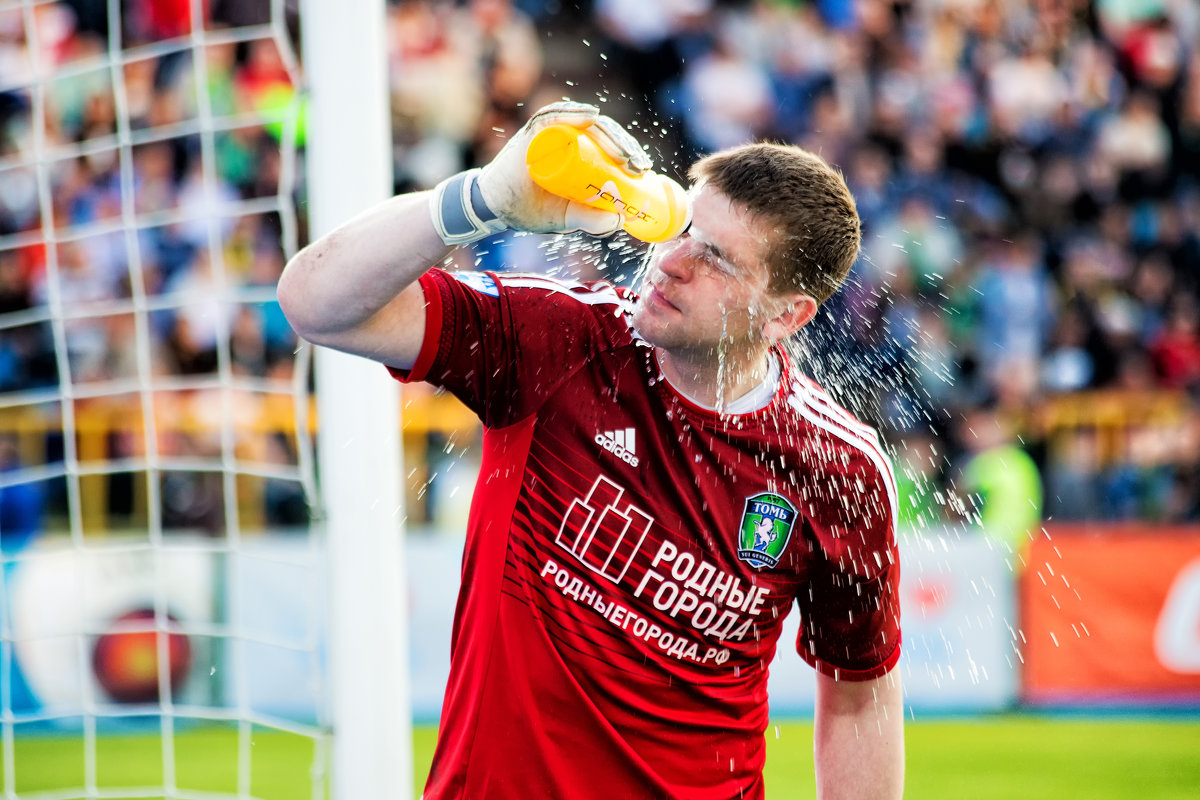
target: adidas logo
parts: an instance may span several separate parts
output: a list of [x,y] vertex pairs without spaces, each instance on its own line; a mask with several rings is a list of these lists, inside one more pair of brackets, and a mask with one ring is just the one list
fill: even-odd
[[593,441],[623,461],[634,467],[638,466],[639,460],[636,455],[635,442],[635,428],[627,428],[620,430],[599,432]]

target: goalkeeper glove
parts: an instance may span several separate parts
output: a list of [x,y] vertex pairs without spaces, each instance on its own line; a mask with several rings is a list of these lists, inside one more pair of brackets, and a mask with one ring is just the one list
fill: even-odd
[[447,245],[470,243],[507,228],[536,233],[565,233],[580,230],[597,235],[606,235],[617,230],[623,221],[618,213],[594,208],[553,194],[537,186],[530,177],[525,156],[529,143],[538,131],[550,125],[563,124],[583,130],[632,176],[636,177],[649,169],[652,163],[636,140],[616,122],[591,105],[565,101],[547,105],[534,114],[487,166],[456,174],[435,187],[431,200],[431,216],[440,236]]

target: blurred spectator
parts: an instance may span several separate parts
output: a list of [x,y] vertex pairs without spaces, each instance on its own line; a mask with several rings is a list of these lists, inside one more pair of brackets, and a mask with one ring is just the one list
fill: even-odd
[[738,54],[723,37],[719,37],[708,52],[686,65],[683,77],[681,96],[689,111],[685,118],[685,129],[690,141],[702,151],[713,151],[758,138],[767,131],[772,119],[772,94],[768,75],[758,64]]
[[[307,525],[311,519],[309,505],[299,482],[268,478],[264,486],[265,523],[272,527],[299,527]],[[276,434],[266,439],[267,451],[265,460],[269,463],[284,465],[295,463],[296,458],[290,442],[283,434]]]
[[182,374],[201,374],[215,372],[218,364],[218,351],[223,333],[230,322],[228,318],[229,308],[221,291],[209,254],[205,251],[200,254],[195,266],[180,276],[178,280],[166,287],[168,293],[187,298],[187,303],[174,312],[174,323],[168,341],[176,363]]
[[135,43],[141,43],[183,36],[191,31],[191,0],[134,0],[125,4],[122,15],[122,20],[125,30],[125,40]]
[[1004,55],[989,69],[988,77],[989,109],[998,134],[1018,139],[1030,144],[1037,144],[1049,137],[1054,118],[1068,97],[1068,87],[1064,77],[1051,60],[1044,43],[1034,40],[1025,45],[1020,52]]
[[[432,0],[402,0],[389,7],[389,65],[393,135],[396,142],[398,175],[397,182],[402,187],[429,187],[463,166],[466,149],[476,133],[483,113],[485,98],[484,87],[477,81],[472,64],[457,54],[452,43],[449,30],[450,7]],[[454,102],[444,102],[446,98],[454,98]]]
[[1193,59],[1181,91],[1178,126],[1174,134],[1174,142],[1172,152],[1175,171],[1183,185],[1195,189],[1200,183],[1200,59]]
[[1152,95],[1144,91],[1134,91],[1127,98],[1119,114],[1106,119],[1099,128],[1096,155],[1111,164],[1116,169],[1123,198],[1133,201],[1165,194],[1169,187],[1167,168],[1172,153],[1169,131],[1161,117],[1158,103]]
[[935,209],[927,197],[913,192],[904,197],[895,216],[876,228],[864,248],[877,284],[887,283],[892,291],[908,295],[929,296],[941,292],[947,280],[953,279],[962,262],[964,251],[960,235]]
[[901,527],[908,531],[922,531],[941,525],[946,516],[944,494],[939,490],[944,457],[939,451],[937,440],[928,432],[915,432],[899,437],[897,444],[897,462],[898,516]]
[[1172,303],[1164,328],[1150,343],[1150,354],[1160,380],[1167,387],[1200,390],[1200,307],[1194,299],[1186,295],[1182,295]]
[[604,48],[610,61],[618,64],[629,82],[635,98],[647,111],[656,108],[660,92],[679,77],[688,49],[688,34],[701,27],[713,4],[711,0],[662,0],[655,2],[640,0],[594,0],[596,24],[608,41]]
[[1004,364],[1011,365],[1016,362],[1037,363],[1048,340],[1055,311],[1055,292],[1042,260],[1041,243],[1030,234],[1022,234],[1016,240],[995,242],[987,251],[975,282],[979,295],[978,355],[985,367],[994,368]]
[[1062,393],[1083,390],[1090,384],[1095,373],[1093,358],[1087,347],[1089,324],[1079,307],[1069,306],[1064,308],[1056,320],[1054,330],[1050,338],[1048,350],[1042,362],[1040,380],[1044,389],[1051,393]]
[[[45,514],[46,494],[42,483],[25,482],[6,485],[0,482],[0,551],[6,556],[0,564],[0,599],[7,609],[12,609],[14,577],[20,563],[15,556],[43,531],[43,519]],[[18,713],[38,710],[38,704],[25,678],[20,659],[11,659],[6,669],[6,704],[14,712]],[[17,437],[9,432],[0,432],[0,481],[22,468]]]
[[540,41],[531,19],[510,0],[467,0],[465,6],[451,18],[450,33],[457,58],[473,65],[491,108],[510,111],[520,106],[536,88],[542,69],[542,54]]
[[1041,525],[1043,506],[1043,486],[1039,471],[1033,459],[1015,443],[1008,422],[997,417],[997,409],[982,407],[972,411],[961,424],[959,439],[966,447],[958,490],[972,498],[974,513],[985,534],[1008,547],[1018,556]]
[[1057,436],[1051,456],[1045,469],[1045,482],[1046,514],[1052,519],[1086,519],[1096,514],[1103,506],[1103,489],[1097,466],[1102,461],[1098,432],[1090,428],[1067,429]]
[[1179,431],[1175,440],[1177,457],[1176,461],[1177,467],[1174,471],[1163,515],[1163,519],[1193,522],[1200,522],[1200,409],[1193,409],[1186,422]]
[[513,117],[538,84],[542,68],[542,47],[531,19],[509,0],[470,0],[457,8],[438,0],[402,0],[389,8],[390,56],[393,132],[397,144],[398,185],[402,187],[429,187],[464,166],[470,148],[488,134],[497,117]]
[[[43,271],[31,294],[39,305],[49,303],[49,292],[55,291],[59,302],[78,313],[104,301],[118,297],[118,284],[113,275],[106,273],[98,260],[92,258],[81,242],[67,242],[57,246],[57,273],[53,275],[48,271]],[[86,380],[100,371],[110,343],[102,319],[92,316],[81,315],[64,323],[66,338],[66,354],[71,375],[76,379]]]
[[[41,531],[45,499],[40,483],[18,483],[11,485],[0,484],[0,549],[9,556],[26,546],[35,535]],[[17,437],[13,434],[4,431],[0,436],[0,478],[9,475],[22,466]]]
[[749,16],[754,37],[741,43],[743,53],[760,53],[766,77],[772,83],[773,106],[772,134],[785,140],[798,141],[810,131],[824,127],[815,120],[817,99],[828,99],[833,85],[832,73],[837,68],[838,40],[832,36],[816,6],[804,5],[794,8],[779,4],[756,3]]

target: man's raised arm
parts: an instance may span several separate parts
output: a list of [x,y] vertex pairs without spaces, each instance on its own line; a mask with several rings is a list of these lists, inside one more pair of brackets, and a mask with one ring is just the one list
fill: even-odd
[[421,347],[425,318],[424,296],[416,281],[427,269],[443,260],[451,249],[439,235],[429,214],[430,191],[397,196],[379,204],[308,245],[289,261],[278,284],[278,299],[291,325],[300,336],[312,342],[403,368],[411,367]]
[[309,341],[403,368],[411,367],[420,352],[425,326],[425,299],[416,279],[446,257],[452,246],[473,242],[508,228],[531,232],[566,232],[581,230],[596,234],[612,233],[622,222],[617,213],[594,209],[548,193],[534,184],[526,168],[525,153],[533,134],[551,124],[567,124],[581,129],[593,128],[591,134],[611,154],[623,159],[632,175],[647,168],[650,162],[635,141],[610,120],[602,119],[595,106],[562,101],[540,109],[487,166],[453,175],[433,190],[398,196],[379,204],[307,246],[288,263],[278,285],[278,300],[295,331]]

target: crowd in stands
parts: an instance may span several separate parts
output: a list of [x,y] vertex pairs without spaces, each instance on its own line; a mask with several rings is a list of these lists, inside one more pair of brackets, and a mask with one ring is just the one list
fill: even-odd
[[[558,3],[408,1],[391,7],[399,189],[430,185],[451,170],[486,162],[501,130],[512,130],[528,109],[561,96],[600,102],[642,134],[664,170],[681,174],[695,155],[755,138],[794,142],[820,153],[844,170],[864,220],[864,253],[849,284],[808,337],[812,366],[857,409],[881,423],[904,469],[908,520],[934,523],[963,516],[949,489],[966,496],[965,513],[998,527],[1036,529],[1038,518],[1188,520],[1200,518],[1200,63],[1200,10],[1185,2],[837,0],[822,1],[602,0],[571,6],[569,26]],[[485,243],[475,261],[490,268],[528,268],[527,246],[511,241]],[[630,272],[600,265],[604,277],[628,280]],[[447,96],[472,98],[468,105],[438,103]],[[534,27],[550,31],[532,48]]]
[[[30,43],[20,7],[0,14],[0,82],[16,88],[0,94],[0,158],[6,162],[0,192],[0,234],[9,240],[0,252],[0,314],[47,306],[54,291],[65,308],[95,306],[135,295],[187,298],[187,302],[154,315],[154,373],[201,374],[214,371],[218,349],[216,257],[236,286],[273,287],[283,263],[278,215],[250,213],[231,204],[275,195],[279,179],[281,150],[267,126],[253,124],[214,135],[213,181],[207,178],[198,120],[202,112],[195,85],[201,70],[187,50],[130,61],[123,68],[118,92],[105,56],[108,48],[105,3],[38,5],[34,10],[36,38]],[[291,85],[272,40],[257,40],[242,49],[228,43],[204,49],[209,116],[219,119],[260,111],[271,87]],[[135,332],[127,314],[67,320],[64,333],[73,383],[132,374]],[[260,305],[238,308],[229,322],[234,370],[257,375],[291,357],[295,340],[281,316]],[[0,390],[11,391],[57,384],[58,376],[48,323],[8,330],[0,349]],[[123,35],[127,48],[189,34],[186,2],[179,7],[185,16],[169,16],[161,3],[132,4]],[[31,86],[40,73],[58,69],[68,76],[47,83],[44,114],[37,120]],[[38,140],[53,160],[46,171],[49,202],[45,203],[30,156]],[[52,254],[58,281],[51,280],[46,246],[30,242],[51,226],[60,240]],[[127,134],[135,141],[129,150],[131,191],[125,187],[119,137]],[[127,212],[138,219],[138,241],[131,244],[119,226]],[[182,136],[153,135],[174,127],[191,130]],[[126,111],[127,132],[118,120],[118,95]]]
[[[484,163],[533,108],[562,97],[599,103],[639,135],[663,170],[681,177],[695,155],[755,138],[793,142],[818,152],[843,170],[864,219],[864,249],[849,283],[797,346],[803,360],[856,410],[880,424],[901,465],[906,520],[932,525],[972,516],[1023,533],[1044,519],[1200,521],[1200,7],[1190,0],[466,0],[391,0],[387,18],[396,190],[430,187],[453,171]],[[0,239],[41,226],[37,185],[7,163],[29,132],[28,92],[4,91],[21,68],[31,69],[22,14],[0,14]],[[207,50],[207,78],[215,114],[266,108],[273,88],[289,84],[281,52],[268,41]],[[53,188],[56,226],[120,215],[120,163],[100,151],[56,163]],[[179,208],[213,200],[201,191],[197,136],[135,149],[133,175],[147,208]],[[125,67],[132,127],[166,125],[195,114],[187,97],[197,71],[183,59],[157,59]],[[229,198],[253,199],[277,191],[281,150],[268,125],[217,137],[218,185]],[[143,271],[157,291],[204,292],[212,238],[166,224],[143,231]],[[82,142],[117,130],[111,81],[99,69],[53,91],[45,134],[51,142]],[[283,264],[278,219],[263,213],[229,221],[220,243],[226,268],[247,285],[271,286]],[[38,5],[43,58],[68,60],[106,48],[103,1]],[[60,249],[59,264],[80,299],[129,292],[127,254],[103,236]],[[259,375],[288,360],[295,341],[269,303],[243,308],[233,359]],[[43,260],[35,248],[0,249],[0,315],[46,303]],[[181,312],[159,320],[163,370],[212,370],[213,332]],[[57,380],[52,355],[5,327],[0,338],[0,390]],[[549,252],[551,267],[627,282],[633,243]],[[161,40],[187,21],[188,2],[130,2],[126,36]],[[482,244],[461,263],[495,269],[539,267],[535,237],[506,237]],[[96,332],[79,340],[78,369],[109,370],[125,333],[92,319]],[[254,3],[213,3],[212,25],[252,23]]]
[[[140,418],[119,408],[141,404],[131,387],[165,379],[181,389],[156,391],[153,404],[165,432],[154,445],[159,457],[221,462],[221,425],[206,419],[223,406],[212,387],[217,375],[290,387],[296,340],[272,295],[285,261],[283,207],[293,204],[286,185],[280,108],[294,93],[286,49],[269,35],[229,37],[192,48],[192,3],[155,0],[122,3],[121,30],[110,31],[108,2],[79,1],[6,7],[0,11],[0,388],[6,397],[3,435],[20,428],[22,445],[34,434],[31,419],[40,419],[47,431],[41,453],[17,446],[0,465],[0,471],[63,461],[62,405],[44,401],[69,380],[80,460],[135,458],[147,454]],[[214,529],[224,524],[220,474],[210,470],[168,471],[161,479],[162,521],[168,526]],[[215,31],[243,30],[270,21],[268,3],[207,2],[202,25]],[[84,508],[85,525],[131,514],[137,482],[124,474],[109,477],[105,509]],[[237,445],[237,457],[266,462],[294,460],[274,437],[258,432]],[[292,501],[272,502],[277,486],[268,480],[264,491],[273,521],[296,521]],[[41,487],[52,512],[65,517],[66,491],[61,483]],[[231,414],[243,415],[266,402],[264,396],[242,391]],[[96,436],[108,438],[101,455],[88,442]],[[17,495],[10,486],[3,502]]]

